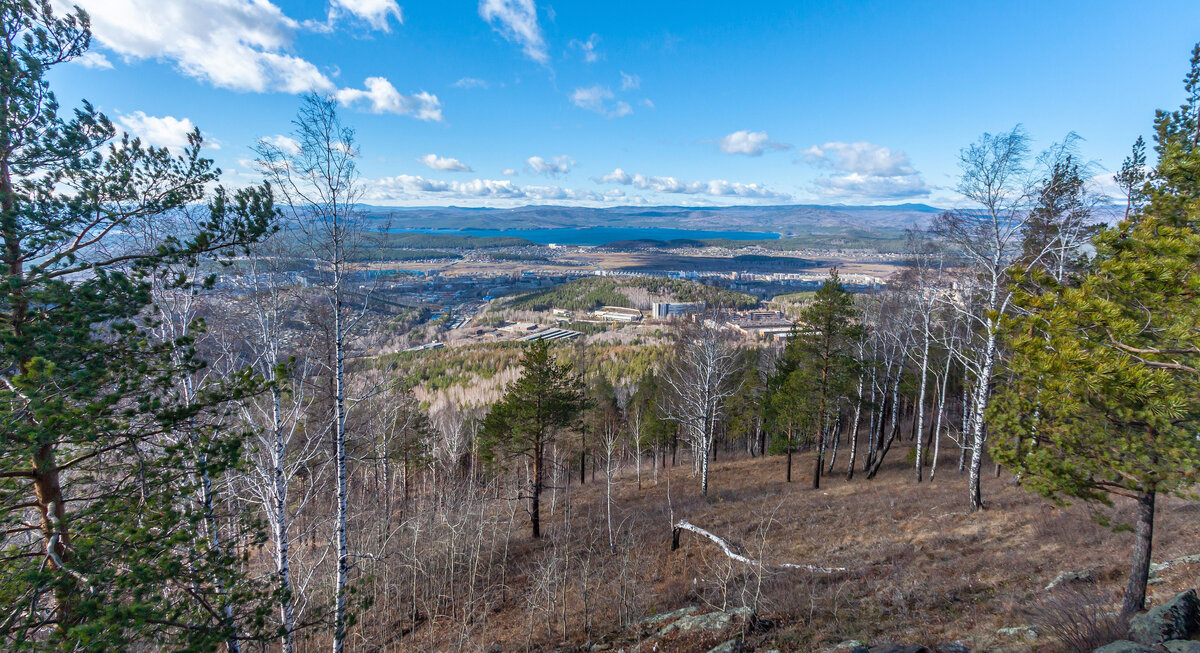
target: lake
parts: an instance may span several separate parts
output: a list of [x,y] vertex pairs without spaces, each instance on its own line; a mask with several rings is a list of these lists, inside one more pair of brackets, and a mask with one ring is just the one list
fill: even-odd
[[762,240],[781,238],[779,233],[732,231],[716,231],[656,228],[591,227],[587,228],[558,228],[493,230],[481,229],[441,229],[393,228],[388,231],[400,233],[418,233],[488,237],[519,237],[541,244],[582,245],[599,245],[622,240],[652,239],[656,240],[697,239]]

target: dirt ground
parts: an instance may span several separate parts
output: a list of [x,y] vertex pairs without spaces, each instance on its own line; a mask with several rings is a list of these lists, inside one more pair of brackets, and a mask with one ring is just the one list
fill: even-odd
[[[655,485],[648,466],[643,469],[643,489],[638,490],[632,469],[626,468],[614,486],[614,520],[637,554],[635,618],[694,604],[707,611],[754,602],[765,625],[745,635],[749,650],[819,651],[846,640],[935,644],[960,640],[975,651],[1064,650],[1044,625],[1063,609],[1077,609],[1082,600],[1115,609],[1127,574],[1132,535],[1098,524],[1097,516],[1128,520],[1133,510],[1122,500],[1112,509],[1079,505],[1060,507],[1019,487],[1009,475],[987,473],[982,491],[988,509],[974,513],[968,511],[966,478],[956,470],[956,452],[944,452],[935,480],[916,483],[904,449],[892,451],[879,477],[869,481],[860,473],[846,482],[844,456],[819,490],[810,489],[811,457],[797,456],[792,484],[784,481],[784,457],[719,460],[712,466],[709,498],[701,498],[689,462],[660,474]],[[539,635],[529,604],[515,601],[499,607],[486,628],[492,650],[587,650],[598,643],[620,649],[638,638],[602,606],[610,593],[621,591],[611,580],[593,587],[577,578],[578,590],[565,600],[562,635],[552,623]],[[549,536],[535,543],[518,530],[512,544],[524,569],[532,570],[554,550],[593,546],[603,538],[603,477],[593,483],[571,489],[571,546],[552,543],[567,517],[562,495],[547,528]],[[1200,552],[1200,503],[1171,497],[1160,499],[1153,558],[1157,563]],[[742,546],[747,555],[776,563],[785,562],[847,568],[838,573],[782,572],[764,578],[728,561],[713,543],[684,531],[679,551],[669,551],[671,519],[684,519]],[[1149,590],[1151,604],[1198,583],[1199,565],[1180,564],[1165,570]],[[1070,596],[1075,605],[1065,607],[1042,589],[1062,571],[1091,571],[1096,582],[1081,584]],[[996,633],[1001,628],[1036,625],[1043,634],[1034,640]],[[660,643],[658,650],[702,650],[718,642],[690,641]],[[534,580],[529,572],[512,580],[514,592]],[[594,614],[579,622],[590,594]]]

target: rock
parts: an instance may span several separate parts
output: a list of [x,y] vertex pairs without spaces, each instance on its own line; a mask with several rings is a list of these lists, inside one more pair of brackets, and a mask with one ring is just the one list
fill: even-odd
[[676,631],[683,633],[694,632],[703,630],[714,631],[719,631],[727,629],[733,624],[734,620],[740,618],[745,624],[754,620],[754,611],[748,607],[741,607],[728,612],[714,612],[684,616],[674,621],[658,631],[657,636],[662,637]]
[[1048,592],[1061,585],[1080,582],[1091,582],[1095,579],[1092,570],[1080,570],[1078,571],[1070,571],[1062,572],[1051,581],[1044,589]]
[[1188,640],[1173,640],[1164,643],[1162,646],[1170,653],[1200,653],[1200,641]]
[[742,641],[739,639],[732,639],[721,644],[709,650],[708,653],[740,653],[745,650]]
[[889,643],[870,649],[870,653],[935,653],[930,649],[922,645],[904,645]]
[[858,640],[848,640],[840,643],[830,649],[830,653],[871,653],[867,644]]
[[1178,594],[1168,601],[1132,618],[1129,627],[1129,636],[1131,640],[1147,645],[1153,645],[1172,640],[1183,640],[1200,631],[1200,603],[1195,590],[1190,589]]
[[1160,563],[1152,563],[1149,569],[1149,573],[1153,576],[1166,569],[1179,564],[1195,564],[1200,563],[1200,554],[1195,554]]
[[1157,653],[1157,649],[1145,646],[1136,642],[1125,640],[1119,640],[1093,650],[1093,653]]
[[934,649],[939,653],[970,653],[969,647],[964,643],[960,641],[938,644]]
[[1037,631],[1031,626],[1019,626],[1015,627],[1009,627],[1001,628],[996,631],[997,635],[1005,637],[1031,639],[1037,639]]
[[676,610],[648,617],[639,622],[645,625],[654,625],[667,622],[682,617],[694,614],[700,610],[695,606],[688,606]]

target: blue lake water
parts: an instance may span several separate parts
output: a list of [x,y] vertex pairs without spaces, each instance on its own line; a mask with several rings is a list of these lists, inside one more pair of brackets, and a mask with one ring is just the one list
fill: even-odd
[[732,231],[716,231],[656,228],[591,227],[587,228],[559,228],[494,230],[478,229],[424,229],[392,228],[392,232],[424,233],[484,237],[519,237],[541,244],[584,245],[598,245],[623,240],[650,239],[658,240],[695,239],[765,240],[781,238],[779,233]]

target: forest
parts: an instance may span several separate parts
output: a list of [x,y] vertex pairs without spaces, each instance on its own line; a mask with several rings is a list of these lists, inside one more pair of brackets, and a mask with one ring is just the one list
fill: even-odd
[[[513,307],[586,309],[659,300],[704,301],[710,314],[679,320],[633,345],[596,337],[397,354],[353,273],[380,248],[355,164],[361,147],[332,97],[309,94],[291,119],[295,149],[264,139],[255,148],[258,184],[233,187],[203,155],[199,128],[181,153],[143,144],[85,101],[68,112],[51,89],[48,72],[88,51],[87,15],[55,12],[48,3],[3,2],[0,17],[9,38],[0,41],[0,263],[0,423],[0,646],[5,650],[135,651],[729,650],[867,650],[866,642],[914,642],[944,650],[1090,650],[1137,633],[1138,619],[1194,583],[1200,565],[1196,493],[1200,438],[1200,44],[1191,53],[1179,108],[1154,113],[1151,149],[1139,137],[1115,179],[1124,194],[1114,222],[1075,134],[1038,153],[1024,127],[984,134],[960,151],[962,205],[904,234],[905,269],[876,292],[850,293],[834,269],[818,292],[798,296],[798,321],[786,342],[749,342],[718,326],[717,311],[757,305],[754,298],[690,282],[652,278],[583,279],[514,300]],[[392,234],[385,246],[472,248],[511,245],[509,240]],[[298,286],[286,274],[299,258],[310,262],[320,281]],[[246,280],[237,290],[215,283],[226,272]]]

